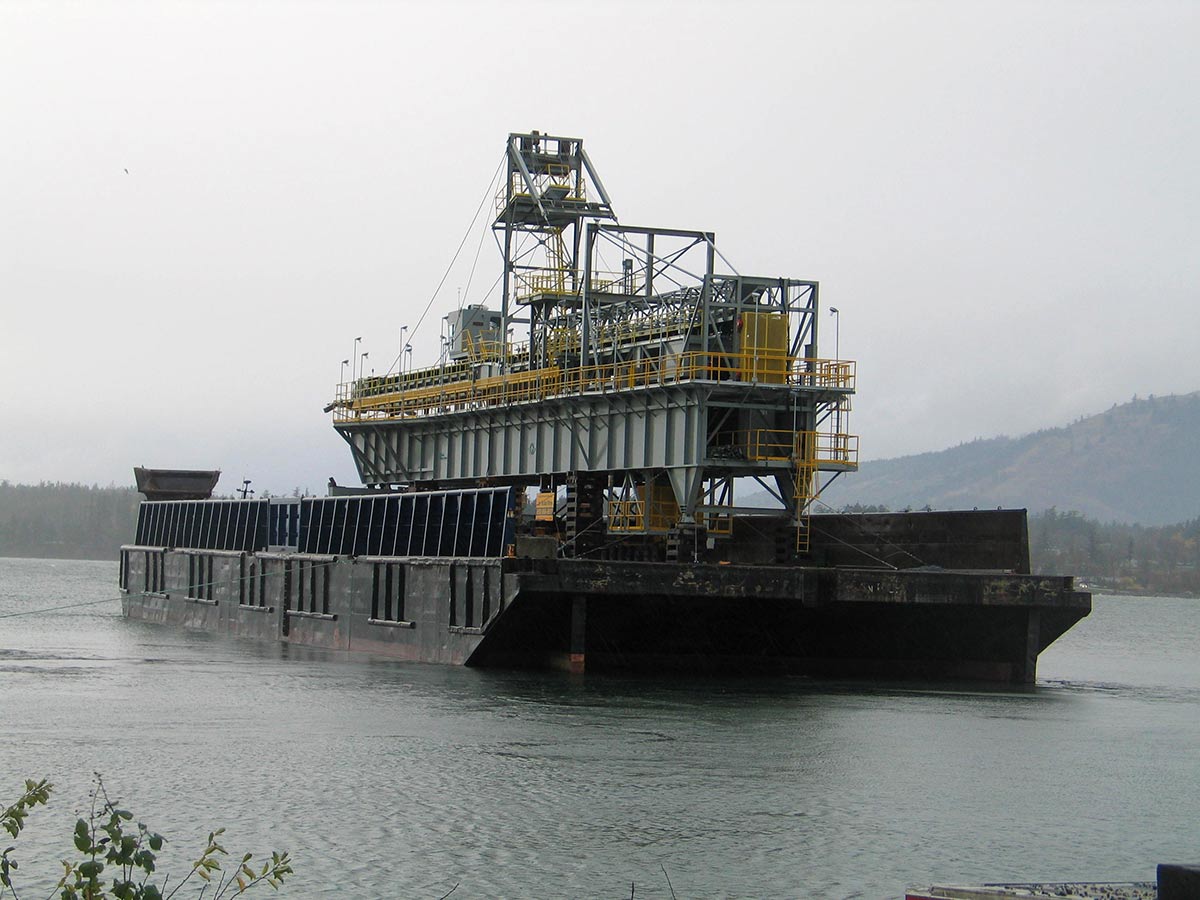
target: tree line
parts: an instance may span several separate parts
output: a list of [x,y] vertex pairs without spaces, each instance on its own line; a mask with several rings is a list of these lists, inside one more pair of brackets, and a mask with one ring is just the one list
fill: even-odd
[[1031,561],[1035,574],[1073,574],[1095,591],[1194,596],[1200,596],[1200,517],[1176,525],[1150,526],[1098,522],[1073,511],[1063,512],[1051,508],[1029,518]]
[[137,509],[141,496],[134,487],[105,487],[43,482],[36,485],[22,485],[0,480],[0,556],[116,560],[120,546],[133,540],[137,518]]
[[[1177,525],[1149,526],[1099,522],[1074,511],[1062,512],[1052,508],[1028,517],[1032,568],[1037,574],[1072,574],[1095,590],[1180,595],[1200,595],[1200,517]],[[116,560],[119,546],[133,540],[141,495],[132,487],[105,487],[46,482],[36,485],[20,485],[0,480],[0,556]],[[854,506],[848,512],[887,511],[881,506]]]

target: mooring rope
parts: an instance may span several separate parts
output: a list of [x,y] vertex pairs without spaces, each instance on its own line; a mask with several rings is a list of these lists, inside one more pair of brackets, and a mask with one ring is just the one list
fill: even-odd
[[[5,613],[0,613],[0,619],[47,613],[121,601],[122,596],[115,596],[102,599],[42,608]],[[259,572],[238,577],[217,579],[207,582],[188,586],[188,588],[203,588],[206,592],[218,585],[227,586],[232,590],[239,588],[242,583],[263,576]],[[311,568],[332,566],[338,559],[311,562]],[[127,595],[144,596],[151,592],[130,590]]]
[[15,612],[0,614],[0,619],[5,619],[15,617],[45,613],[115,602],[120,600],[120,597],[110,597],[105,599],[89,601],[82,601],[78,603],[62,605],[53,607],[19,611]]

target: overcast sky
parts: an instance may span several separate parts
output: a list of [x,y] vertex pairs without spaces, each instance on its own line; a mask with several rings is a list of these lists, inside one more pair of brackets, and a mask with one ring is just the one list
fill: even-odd
[[[357,335],[378,372],[395,360],[400,331],[426,308],[496,169],[507,132],[537,130],[583,137],[623,223],[715,230],[719,249],[741,273],[819,279],[824,303],[841,309],[840,352],[860,364],[852,424],[867,459],[945,448],[963,441],[1062,424],[1133,397],[1200,390],[1200,114],[1200,4],[1194,2],[664,3],[32,3],[0,2],[0,479],[132,483],[131,466],[222,468],[224,491],[246,478],[275,492],[356,481],[348,450],[322,412]],[[470,273],[456,268],[415,341],[418,364],[436,356],[439,318],[456,305]],[[488,238],[466,300],[479,301],[499,270],[499,254]]]

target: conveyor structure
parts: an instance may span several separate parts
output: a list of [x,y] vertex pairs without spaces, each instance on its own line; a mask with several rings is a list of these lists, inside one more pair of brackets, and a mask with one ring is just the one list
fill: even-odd
[[682,547],[720,541],[742,515],[763,516],[764,510],[738,507],[733,489],[752,478],[776,497],[778,527],[794,537],[785,552],[804,554],[809,546],[809,511],[825,480],[857,467],[858,443],[846,428],[855,382],[855,364],[818,353],[819,285],[815,280],[719,273],[713,232],[621,225],[581,139],[533,132],[508,136],[494,228],[503,256],[500,308],[468,307],[451,315],[449,340],[438,364],[393,375],[361,377],[339,385],[332,407],[335,428],[348,443],[365,486],[426,490],[507,486],[539,488],[539,515],[561,539],[560,555],[583,556],[626,542],[653,548],[660,558],[678,558]]

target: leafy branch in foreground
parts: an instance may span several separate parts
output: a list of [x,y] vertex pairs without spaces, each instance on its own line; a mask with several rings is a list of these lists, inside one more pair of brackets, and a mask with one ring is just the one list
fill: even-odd
[[[0,814],[0,825],[13,839],[17,838],[24,827],[27,814],[34,806],[47,804],[53,785],[46,778],[38,782],[25,780],[25,793]],[[16,847],[10,846],[0,854],[0,898],[7,891],[11,891],[16,898],[16,894],[11,883],[11,873],[18,868],[17,861],[9,856]]]
[[[224,828],[209,833],[206,847],[184,877],[167,893],[168,874],[159,885],[150,880],[156,871],[157,855],[166,840],[139,821],[135,826],[133,814],[109,798],[101,777],[97,772],[89,817],[77,819],[72,840],[79,857],[75,860],[62,860],[63,873],[50,896],[66,900],[170,900],[195,876],[199,899],[212,887],[212,900],[241,895],[264,882],[276,890],[293,871],[289,854],[275,852],[260,865],[251,865],[252,853],[245,853],[232,871],[223,869],[221,858],[229,854],[220,842]],[[15,839],[23,830],[28,813],[34,806],[47,804],[53,785],[45,779],[39,782],[25,781],[25,793],[0,814],[0,826]],[[14,900],[20,900],[11,875],[19,866],[11,854],[15,847],[9,846],[0,857],[0,899],[9,893]],[[107,873],[112,882],[106,887],[101,877]]]

